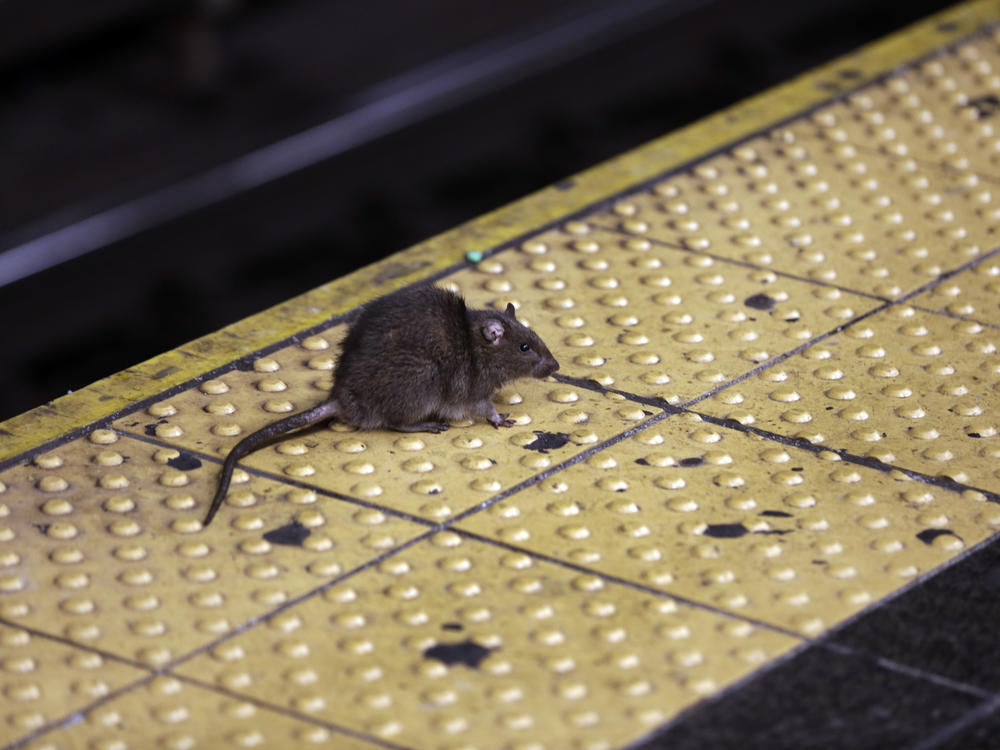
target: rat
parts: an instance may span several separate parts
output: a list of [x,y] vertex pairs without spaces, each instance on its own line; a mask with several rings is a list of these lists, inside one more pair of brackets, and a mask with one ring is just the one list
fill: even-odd
[[462,296],[438,287],[422,286],[391,293],[366,304],[344,338],[334,373],[334,383],[328,399],[313,408],[277,420],[241,439],[230,451],[223,464],[218,487],[203,523],[209,525],[225,497],[237,461],[280,436],[327,419],[335,419],[361,430],[387,429],[405,432],[442,432],[450,427],[448,420],[484,418],[495,428],[514,426],[507,414],[498,413],[491,399],[497,388],[521,377],[546,378],[560,368],[558,363],[539,336],[516,319],[514,306],[509,303],[504,311],[468,308]]

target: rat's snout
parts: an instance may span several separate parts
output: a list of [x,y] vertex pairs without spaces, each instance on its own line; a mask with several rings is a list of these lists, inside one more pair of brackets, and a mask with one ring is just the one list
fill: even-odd
[[559,369],[559,364],[554,357],[550,355],[542,359],[534,369],[533,376],[541,379],[549,376]]

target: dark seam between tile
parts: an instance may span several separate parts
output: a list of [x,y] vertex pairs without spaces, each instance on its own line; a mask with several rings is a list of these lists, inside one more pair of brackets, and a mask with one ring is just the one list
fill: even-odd
[[1000,324],[991,323],[984,320],[965,315],[951,313],[945,310],[937,310],[919,305],[913,304],[913,309],[923,312],[953,319],[977,324],[991,329],[1000,330]]
[[642,396],[626,391],[602,385],[593,380],[584,380],[558,374],[554,375],[560,382],[593,391],[618,394],[631,401],[661,409],[671,414],[690,414],[718,427],[756,436],[791,447],[799,448],[817,455],[824,453],[834,453],[845,462],[884,472],[899,471],[920,482],[959,493],[969,491],[980,493],[989,501],[1000,503],[1000,493],[959,482],[946,477],[931,475],[876,459],[853,454],[846,450],[828,445],[811,443],[808,439],[784,435],[751,425],[746,425],[735,420],[707,414],[688,408],[690,404],[698,403],[706,397],[699,397],[679,406],[671,405],[658,397]]
[[[769,273],[786,278],[825,288],[834,289],[852,295],[884,303],[874,310],[852,319],[833,331],[838,332],[877,311],[904,304],[914,297],[932,289],[948,279],[965,272],[996,255],[1000,250],[998,246],[952,269],[946,270],[929,281],[895,298],[889,298],[852,288],[792,274],[767,265],[760,265],[707,252],[694,250],[679,244],[614,227],[598,226],[602,230],[632,239],[643,239],[662,247],[692,255],[707,256],[726,264]],[[941,316],[968,320],[990,327],[1000,327],[968,316],[958,316],[926,308],[918,308],[925,312]],[[815,343],[820,339],[812,339],[805,346]]]
[[449,530],[465,538],[528,556],[547,563],[582,574],[595,576],[605,581],[660,599],[669,599],[690,607],[732,620],[747,622],[761,629],[787,636],[799,641],[808,642],[812,640],[808,636],[758,618],[740,614],[678,594],[654,587],[604,571],[558,557],[553,555],[506,542],[476,532],[453,528]]
[[758,264],[702,250],[695,250],[678,243],[650,236],[644,233],[633,232],[611,225],[591,223],[596,229],[631,239],[642,239],[660,247],[689,255],[708,257],[722,264],[768,273],[783,278],[829,289],[835,289],[850,295],[888,304],[893,303],[891,298],[816,279],[811,278],[788,272],[774,266]]
[[307,724],[324,728],[336,733],[371,743],[388,750],[418,750],[414,747],[401,745],[384,740],[372,735],[327,721],[307,713],[299,712],[281,705],[269,702],[251,695],[242,693],[185,675],[171,673],[170,676],[178,680],[203,689],[237,700],[251,703],[259,707]]
[[[266,470],[247,466],[240,463],[239,468],[248,474],[279,484],[312,491],[319,495],[338,500],[357,506],[381,512],[392,517],[424,526],[435,526],[439,523],[369,500],[359,498],[299,479],[292,478]],[[181,448],[177,445],[144,435],[115,429],[116,434],[158,447],[174,449],[211,462],[211,463],[221,465],[223,461],[216,457],[196,450]],[[220,508],[220,514],[227,507],[223,504]],[[238,512],[240,508],[229,508],[234,512]]]
[[125,665],[136,669],[155,674],[159,672],[157,668],[115,653],[53,633],[0,616],[0,624],[16,630],[24,631],[34,637],[59,644],[67,647],[98,655],[103,659]]
[[79,723],[82,716],[129,692],[146,685],[157,677],[159,673],[152,673],[115,690],[111,691],[83,707],[76,710],[58,719],[53,720],[38,728],[31,731],[26,735],[3,747],[2,750],[16,750],[52,731],[73,726]]

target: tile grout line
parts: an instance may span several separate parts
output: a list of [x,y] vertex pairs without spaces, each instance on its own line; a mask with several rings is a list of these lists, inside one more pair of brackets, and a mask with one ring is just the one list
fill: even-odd
[[309,715],[256,697],[206,682],[197,678],[170,672],[170,676],[178,680],[208,691],[226,696],[236,700],[249,702],[259,707],[285,716],[300,722],[322,727],[341,734],[368,742],[389,750],[417,750],[412,747],[389,742],[378,737]]
[[[373,501],[360,498],[299,479],[289,477],[270,471],[238,464],[238,468],[249,475],[281,485],[308,490],[329,498],[341,501],[358,507],[381,512],[392,517],[426,527],[433,527],[439,523]],[[156,438],[120,429],[112,430],[119,436],[158,447],[176,450],[182,454],[221,465],[223,461],[217,457],[196,449],[191,449]],[[242,508],[230,507],[231,511],[238,512]],[[289,433],[287,439],[299,433]],[[309,432],[308,427],[302,432]],[[227,506],[223,505],[220,512]]]
[[927,314],[935,315],[959,321],[977,324],[985,328],[996,330],[1000,330],[1000,323],[992,323],[965,315],[952,313],[946,310],[939,310],[914,304],[913,309],[918,310]]
[[[18,624],[0,617],[0,624],[28,632],[44,640],[53,641],[72,648],[99,655],[105,658],[145,671],[147,675],[94,701],[86,706],[49,723],[12,745],[6,746],[0,750],[13,750],[46,733],[74,723],[83,715],[128,692],[144,685],[160,676],[170,676],[192,682],[198,682],[174,673],[175,668],[235,637],[273,618],[308,599],[320,594],[340,583],[431,537],[438,529],[431,529],[391,549],[279,605],[272,610],[250,618],[224,635],[202,645],[160,667],[153,667],[104,650],[78,643],[61,636]],[[219,692],[224,692],[288,714],[295,714],[280,706],[228,690],[215,688]],[[398,747],[393,745],[385,745],[391,748]]]
[[645,233],[634,232],[612,225],[594,223],[590,225],[601,231],[630,239],[642,239],[662,248],[675,251],[689,256],[710,258],[715,261],[728,266],[733,266],[749,270],[770,273],[776,276],[822,288],[834,290],[873,301],[888,304],[892,303],[891,299],[881,295],[795,274],[772,266],[759,264],[706,251],[696,250],[679,243],[664,239],[652,237]]
[[171,671],[169,666],[154,668],[105,651],[73,642],[61,637],[45,633],[32,628],[14,624],[0,617],[0,624],[28,632],[44,640],[54,640],[74,649],[97,654],[104,658],[148,672],[147,674],[101,696],[88,704],[42,726],[4,746],[0,750],[16,750],[36,739],[51,732],[69,728],[79,723],[83,717],[126,694],[137,690],[162,677],[170,677],[193,685],[210,692],[245,701],[305,723],[324,727],[333,731],[376,744],[389,750],[412,750],[407,747],[387,742],[376,737],[330,722],[322,721],[303,713],[297,713],[278,704],[272,704],[248,694],[243,694]]
[[[763,272],[772,273],[777,276],[823,288],[832,289],[883,304],[868,313],[869,314],[891,307],[898,306],[919,295],[997,255],[1000,250],[1000,245],[993,248],[957,267],[941,273],[929,281],[895,298],[889,298],[868,292],[794,274],[771,267],[711,253],[691,249],[681,244],[614,227],[594,224],[600,230],[631,239],[643,239],[659,246],[692,256],[706,256],[725,264]],[[929,314],[969,321],[991,328],[1000,328],[1000,325],[984,321],[973,317],[957,315],[919,306],[913,304],[913,307]],[[854,324],[857,320],[853,319],[842,325],[845,327]],[[839,332],[840,326],[834,332]]]
[[691,414],[710,424],[744,434],[752,434],[764,439],[819,455],[825,453],[835,454],[843,461],[887,473],[897,471],[921,482],[959,493],[969,491],[980,493],[990,501],[1000,503],[1000,493],[959,482],[945,477],[935,476],[851,453],[844,449],[811,443],[808,439],[784,435],[751,425],[741,423],[733,419],[715,416],[687,408],[692,404],[703,399],[699,398],[678,406],[670,404],[658,397],[644,396],[602,385],[590,380],[583,380],[559,375],[560,382],[596,392],[616,393],[629,400],[665,410],[672,414]]
[[108,692],[85,706],[69,713],[58,719],[51,721],[6,745],[1,750],[18,750],[34,740],[51,732],[63,729],[67,729],[83,721],[85,715],[120,697],[125,694],[149,684],[159,675],[155,673],[151,673],[119,688]]
[[460,536],[509,551],[524,554],[534,559],[585,575],[591,575],[611,583],[660,599],[670,599],[682,605],[732,620],[749,623],[755,627],[789,637],[806,644],[815,644],[817,640],[809,636],[759,618],[744,615],[691,598],[591,567],[573,562],[553,555],[499,540],[480,533],[463,529],[451,529]]

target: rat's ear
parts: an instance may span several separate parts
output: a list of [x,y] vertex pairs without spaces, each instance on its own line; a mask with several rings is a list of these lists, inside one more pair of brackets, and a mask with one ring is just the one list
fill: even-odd
[[516,319],[515,309],[512,303],[508,302],[505,312],[512,318]]
[[484,338],[493,345],[499,344],[505,334],[505,330],[502,322],[493,318],[483,321],[481,330]]

